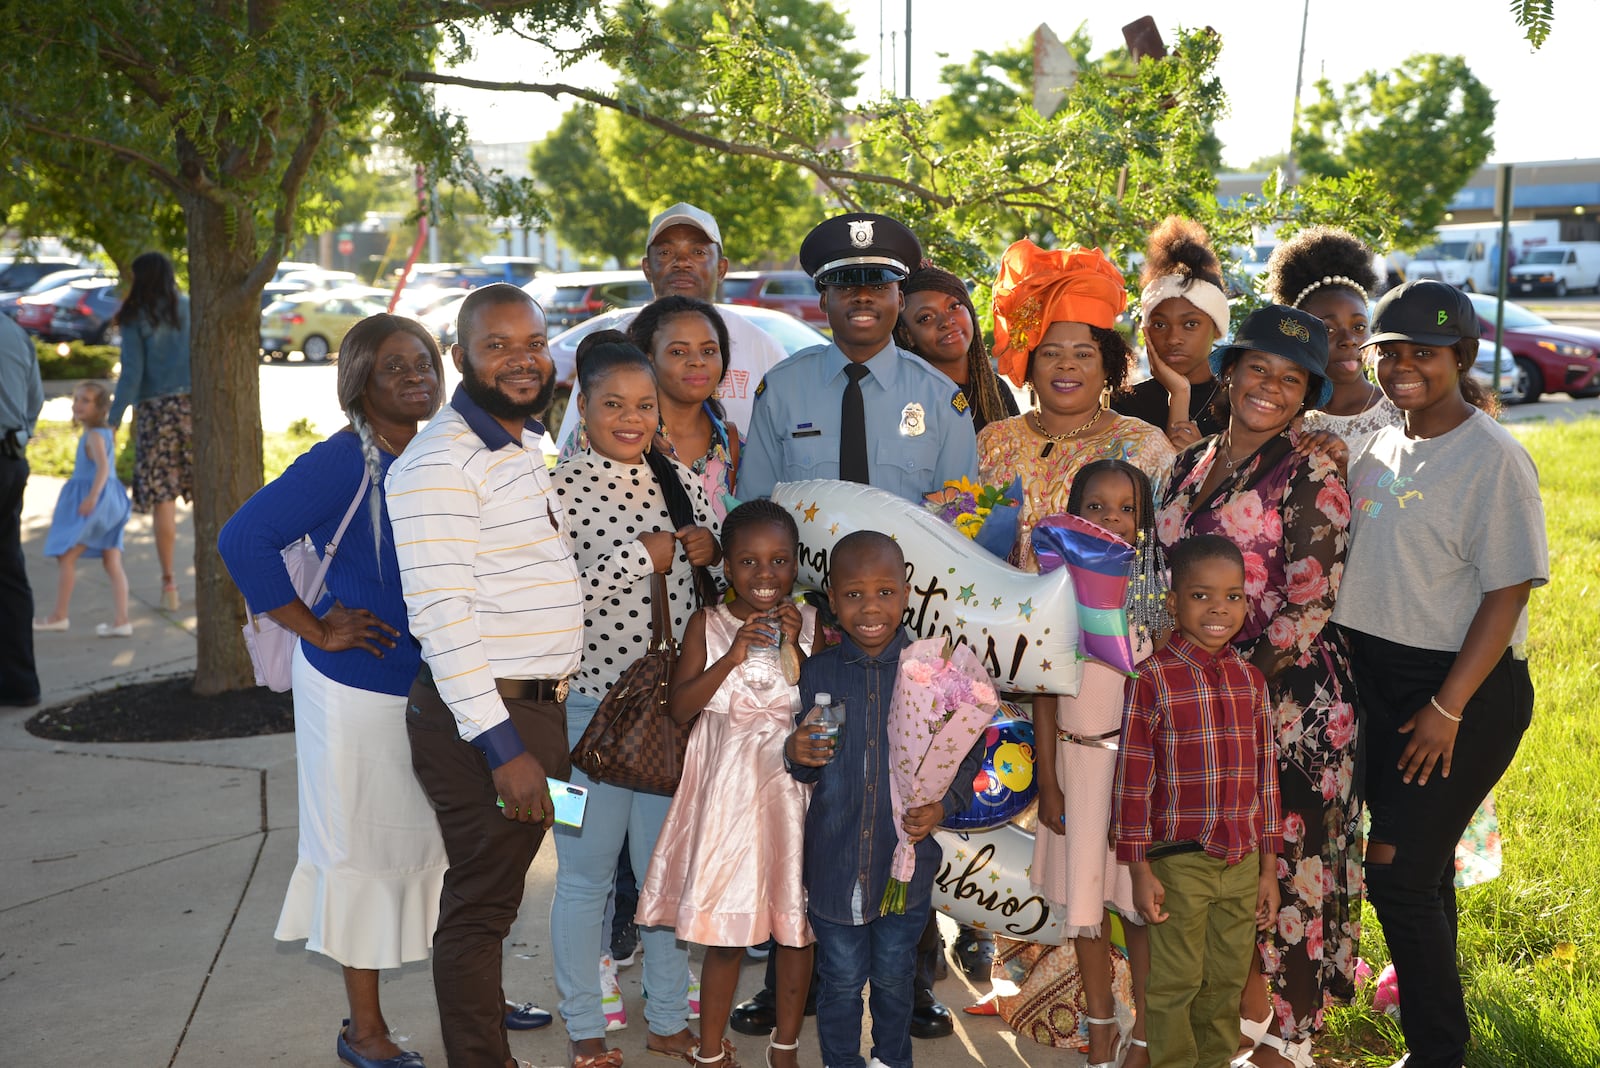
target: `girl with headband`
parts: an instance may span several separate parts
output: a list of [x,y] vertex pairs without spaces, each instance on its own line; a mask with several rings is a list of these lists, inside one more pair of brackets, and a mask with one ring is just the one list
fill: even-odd
[[1229,334],[1229,303],[1222,287],[1221,267],[1204,228],[1191,220],[1169,215],[1150,236],[1141,277],[1141,305],[1145,346],[1152,376],[1113,400],[1114,410],[1164,428],[1175,448],[1184,448],[1223,430],[1219,389],[1207,359],[1214,345]]

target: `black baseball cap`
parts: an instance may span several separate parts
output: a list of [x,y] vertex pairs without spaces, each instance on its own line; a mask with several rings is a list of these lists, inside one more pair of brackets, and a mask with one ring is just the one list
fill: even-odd
[[920,263],[922,256],[920,243],[912,231],[897,220],[881,214],[853,213],[822,221],[805,237],[799,253],[800,265],[812,278],[817,287],[873,285],[903,281]]
[[1323,386],[1317,399],[1308,398],[1315,409],[1325,406],[1332,397],[1332,384],[1327,375],[1328,343],[1327,328],[1321,319],[1297,308],[1281,305],[1269,305],[1250,314],[1240,326],[1231,341],[1214,349],[1208,358],[1214,375],[1220,378],[1230,357],[1248,351],[1264,352],[1288,359],[1319,378]]
[[1452,345],[1464,339],[1479,340],[1480,324],[1468,294],[1453,286],[1435,279],[1415,279],[1392,289],[1379,300],[1371,319],[1370,334],[1363,347],[1394,341],[1441,346]]

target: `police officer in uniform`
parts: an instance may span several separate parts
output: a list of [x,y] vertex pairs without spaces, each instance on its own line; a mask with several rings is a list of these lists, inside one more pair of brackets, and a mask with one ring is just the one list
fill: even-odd
[[[978,477],[975,432],[965,391],[923,360],[893,343],[893,332],[904,304],[899,285],[922,260],[920,242],[906,226],[881,214],[855,213],[828,219],[810,231],[800,250],[801,265],[813,278],[832,329],[832,344],[800,352],[768,371],[758,390],[749,436],[743,452],[737,488],[741,500],[769,496],[776,483],[817,478],[852,480],[885,489],[914,503],[949,480]],[[941,945],[936,919],[931,915],[919,949],[911,1032],[917,1038],[945,1037],[954,1031],[949,1010],[934,998],[931,990]],[[765,988],[731,1012],[730,1027],[744,1034],[766,1035],[775,1024],[774,973],[769,959]]]
[[921,261],[921,247],[915,235],[900,222],[879,214],[853,213],[826,220],[811,231],[799,250],[802,267],[812,276],[833,332],[832,344],[800,352],[768,371],[759,388],[739,473],[738,494],[743,499],[768,496],[777,482],[816,478],[843,479],[871,484],[914,502],[953,479],[977,476],[975,433],[964,391],[921,359],[895,345],[892,334],[904,302],[898,286]]

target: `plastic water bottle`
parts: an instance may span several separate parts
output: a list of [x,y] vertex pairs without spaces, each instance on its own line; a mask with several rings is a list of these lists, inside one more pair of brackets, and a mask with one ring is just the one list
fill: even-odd
[[[778,641],[749,648],[741,667],[745,681],[754,690],[761,692],[769,691],[779,685],[783,680]],[[771,631],[780,635],[773,620],[767,619],[765,623]]]
[[829,738],[837,751],[838,738],[845,720],[845,703],[841,701],[835,702],[829,693],[818,693],[816,699],[818,714],[814,722],[816,729],[812,735],[815,739]]

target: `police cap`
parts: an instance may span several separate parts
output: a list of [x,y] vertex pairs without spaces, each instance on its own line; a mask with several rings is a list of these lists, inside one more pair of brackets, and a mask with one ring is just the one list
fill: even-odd
[[884,215],[869,213],[851,213],[826,220],[815,227],[803,241],[799,255],[802,268],[812,276],[817,287],[867,285],[902,281],[919,265],[922,257],[921,246],[914,233],[900,222]]

